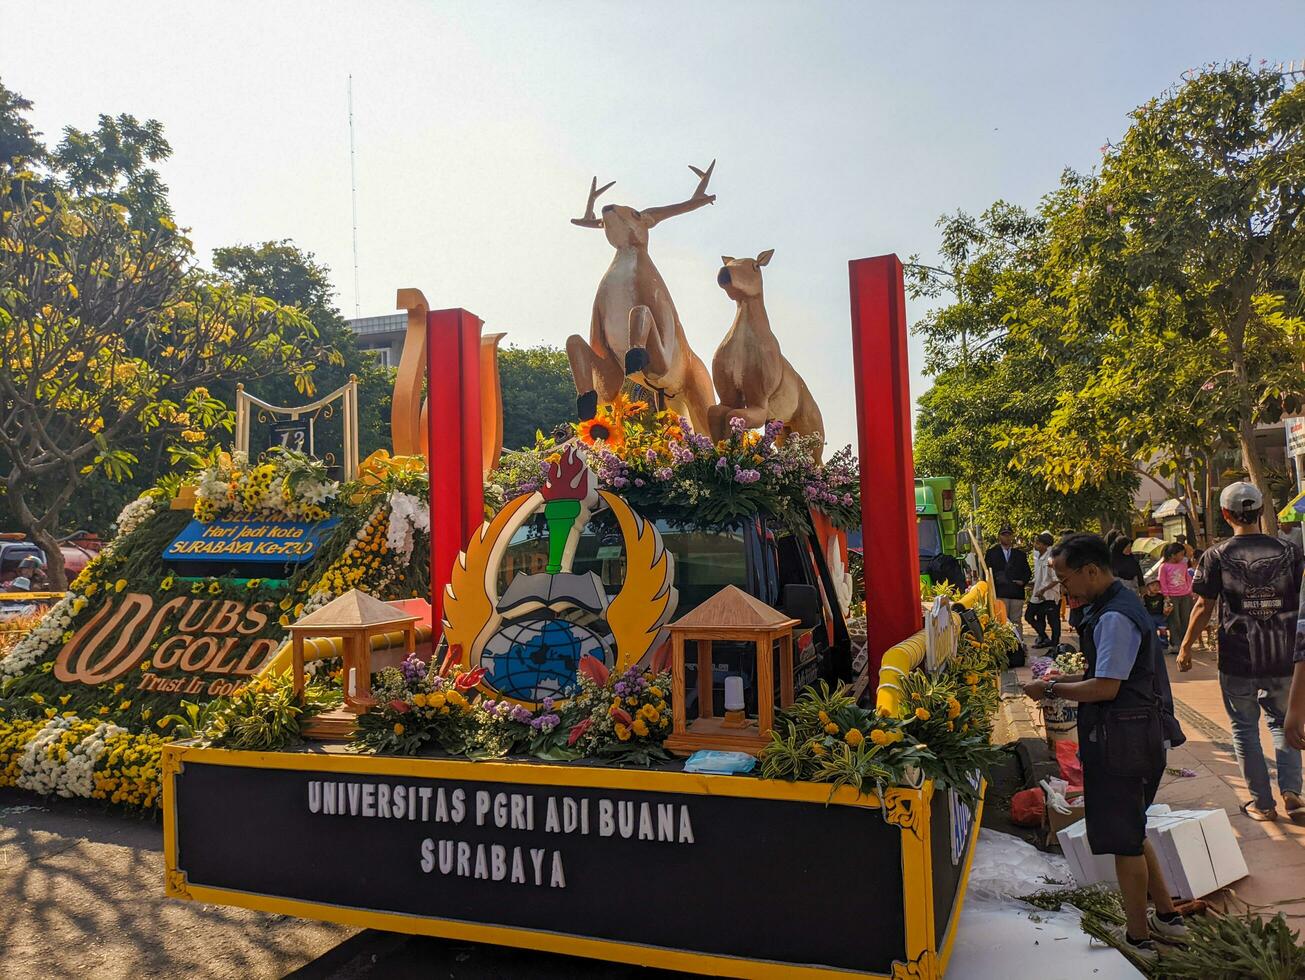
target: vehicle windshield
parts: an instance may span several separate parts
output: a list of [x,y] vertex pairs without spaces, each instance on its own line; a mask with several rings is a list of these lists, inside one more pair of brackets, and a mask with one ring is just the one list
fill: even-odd
[[[691,610],[727,585],[748,589],[747,560],[742,530],[738,527],[704,530],[658,519],[653,521],[675,561],[674,580],[679,596],[676,617]],[[619,592],[625,578],[626,556],[619,529],[609,512],[597,514],[587,523],[578,540],[571,571],[581,574],[592,571],[601,578],[609,598]],[[498,587],[500,596],[516,573],[540,573],[545,571],[548,557],[547,525],[542,514],[536,514],[514,534],[505,552],[498,576]]]
[[935,557],[942,552],[942,545],[940,523],[936,516],[919,516],[918,521],[918,552],[920,557],[926,559]]

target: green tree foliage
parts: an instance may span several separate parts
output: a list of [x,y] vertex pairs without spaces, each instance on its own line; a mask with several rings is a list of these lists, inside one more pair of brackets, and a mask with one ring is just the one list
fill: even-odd
[[1300,366],[1305,357],[1305,325],[1299,317],[1299,282],[1305,261],[1305,87],[1279,72],[1238,62],[1193,73],[1179,86],[1133,111],[1131,126],[1118,145],[1107,145],[1099,175],[1068,174],[1043,208],[1049,227],[1048,256],[1040,276],[1066,311],[1062,336],[1073,347],[1093,350],[1093,369],[1082,398],[1067,397],[1048,420],[1013,435],[1030,469],[1056,487],[1070,486],[1079,476],[1065,447],[1084,445],[1131,464],[1161,456],[1179,470],[1227,445],[1237,447],[1246,475],[1265,491],[1271,491],[1270,473],[1255,443],[1255,426],[1299,409],[1301,398]]
[[[390,444],[390,411],[395,371],[380,366],[372,355],[360,349],[355,335],[335,304],[329,269],[288,240],[214,249],[213,264],[219,275],[238,289],[267,297],[281,304],[299,309],[316,328],[324,356],[315,365],[314,377],[319,395],[343,386],[352,375],[358,379],[359,407],[360,459]],[[250,392],[273,404],[292,406],[303,402],[289,377],[268,377]],[[337,412],[330,417],[317,420],[317,454],[338,453],[342,442],[341,418]],[[267,434],[251,426],[251,445],[261,449],[268,443]],[[215,386],[214,391],[230,403],[234,403],[234,383]]]
[[941,263],[930,267],[913,260],[906,270],[912,298],[938,299],[949,296],[952,301],[927,313],[912,328],[925,339],[926,369],[936,373],[932,388],[922,397],[916,422],[915,455],[917,472],[957,477],[959,505],[966,515],[973,509],[971,487],[978,487],[977,525],[990,537],[1003,522],[1026,534],[1053,527],[1091,528],[1125,513],[1137,477],[1127,471],[1099,484],[1062,491],[1020,469],[1021,460],[1008,440],[1013,429],[1045,420],[1062,392],[1072,391],[1082,375],[1059,339],[1061,311],[1040,286],[1037,275],[1045,253],[1045,222],[1017,206],[998,201],[977,218],[962,211],[939,218]]
[[504,414],[504,446],[507,451],[534,446],[537,430],[547,435],[559,424],[576,421],[576,392],[565,352],[555,347],[542,345],[524,348],[508,347],[499,351],[499,368]]
[[69,504],[90,481],[130,481],[140,467],[142,447],[174,444],[178,456],[231,423],[231,412],[207,387],[229,379],[288,378],[301,397],[311,394],[316,363],[328,357],[312,322],[299,310],[247,292],[194,267],[192,244],[169,218],[164,185],[151,165],[167,157],[169,149],[157,122],[139,123],[130,116],[102,117],[93,133],[69,129],[54,152],[43,149],[23,115],[31,104],[7,89],[0,89],[0,134],[9,155],[0,160],[0,384],[0,478],[9,517],[45,549],[54,587],[65,585],[57,539]]

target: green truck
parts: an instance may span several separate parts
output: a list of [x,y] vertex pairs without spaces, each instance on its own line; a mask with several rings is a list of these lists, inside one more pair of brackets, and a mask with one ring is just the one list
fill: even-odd
[[950,477],[926,477],[915,479],[915,496],[919,555],[921,576],[935,584],[947,581],[962,592],[965,587],[965,575],[961,561],[969,545],[966,532],[962,531],[955,505],[955,480]]

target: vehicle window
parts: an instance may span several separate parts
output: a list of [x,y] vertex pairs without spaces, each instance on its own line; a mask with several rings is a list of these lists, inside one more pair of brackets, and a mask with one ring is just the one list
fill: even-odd
[[[655,524],[675,562],[675,584],[679,594],[677,616],[682,615],[727,585],[747,589],[747,562],[742,531],[736,528],[705,530],[684,527],[658,519]],[[574,573],[595,572],[603,582],[609,597],[619,592],[625,578],[626,556],[619,529],[609,513],[600,513],[587,523],[578,540],[572,566]],[[547,526],[541,513],[524,524],[509,542],[498,575],[498,588],[500,595],[517,573],[544,573],[548,557]]]
[[807,560],[799,540],[791,534],[783,533],[777,537],[777,551],[779,571],[780,596],[782,600],[782,586],[788,584],[812,584]]
[[936,556],[942,552],[942,545],[940,523],[937,517],[922,517],[917,520],[918,540],[918,549],[920,557],[931,558]]

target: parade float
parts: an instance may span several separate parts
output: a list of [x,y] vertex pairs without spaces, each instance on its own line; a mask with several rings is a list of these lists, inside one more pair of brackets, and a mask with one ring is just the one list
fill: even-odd
[[[998,675],[1015,637],[995,620],[984,583],[959,600],[969,626],[945,603],[921,632],[901,263],[893,255],[851,263],[859,466],[850,449],[821,462],[820,410],[780,347],[765,311],[760,275],[773,253],[725,261],[713,277],[738,307],[708,377],[646,252],[649,227],[707,203],[708,166],[690,200],[662,208],[594,207],[596,180],[580,226],[602,228],[618,254],[599,287],[590,339],[568,341],[581,423],[499,459],[502,424],[493,354],[499,339],[466,310],[430,310],[417,290],[399,291],[410,329],[396,388],[393,450],[337,484],[314,458],[291,451],[218,459],[178,499],[144,498],[124,511],[115,540],[32,634],[0,662],[0,784],[153,807],[161,784],[167,895],[401,932],[446,936],[720,975],[937,977],[945,970],[981,812]],[[866,650],[857,650],[846,620],[852,594],[844,529],[863,528]],[[681,898],[705,885],[718,897],[710,907]]]

